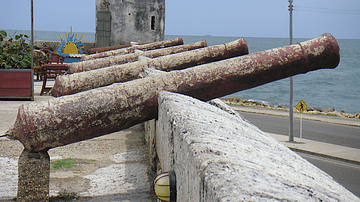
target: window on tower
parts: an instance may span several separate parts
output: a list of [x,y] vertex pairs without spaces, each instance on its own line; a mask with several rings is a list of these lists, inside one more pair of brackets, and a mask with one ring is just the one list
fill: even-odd
[[155,16],[151,16],[151,30],[155,30]]

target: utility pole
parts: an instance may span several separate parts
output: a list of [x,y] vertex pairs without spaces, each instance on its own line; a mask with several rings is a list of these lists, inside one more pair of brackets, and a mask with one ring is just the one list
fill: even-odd
[[31,0],[31,69],[34,69],[34,63],[33,65],[34,59],[33,45],[34,43],[33,28],[33,0]]
[[[289,119],[290,123],[289,128],[289,142],[290,142],[294,141],[293,130],[293,108],[294,104],[293,97],[293,78],[291,75],[290,79],[290,83],[289,100]],[[292,39],[293,35],[292,30],[292,18],[293,4],[292,6],[293,0],[289,0],[289,13],[290,27],[289,25],[290,33],[290,45],[292,45]]]

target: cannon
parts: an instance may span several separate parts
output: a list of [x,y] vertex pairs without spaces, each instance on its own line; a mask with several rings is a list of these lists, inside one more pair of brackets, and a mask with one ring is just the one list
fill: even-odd
[[188,95],[205,101],[281,79],[291,76],[323,68],[334,68],[338,65],[340,58],[339,47],[334,37],[329,34],[324,34],[317,38],[297,44],[246,55],[216,62],[205,64],[182,70],[173,71],[127,82],[113,84],[108,86],[54,99],[47,101],[20,106],[15,124],[6,134],[10,138],[19,140],[27,151],[45,151],[52,148],[100,136],[125,129],[137,124],[157,117],[158,96],[160,91],[169,91]]
[[[139,73],[142,72],[149,67],[161,70],[168,71],[176,69],[182,69],[197,65],[216,61],[241,55],[248,54],[248,48],[245,39],[238,39],[238,40],[228,43],[215,46],[198,49],[156,58],[152,60],[146,60],[103,68],[95,70],[66,75],[57,78],[54,86],[51,91],[51,94],[55,97],[72,94],[87,90],[109,85],[118,82],[124,82],[138,78]],[[146,51],[148,52],[161,51],[160,50]],[[145,51],[143,55],[147,56],[152,54],[145,54]],[[167,48],[167,49],[176,48],[176,47]],[[90,69],[94,67],[90,65]]]
[[[131,47],[133,45],[133,43],[128,44],[120,45],[104,47],[96,48],[91,48],[89,52],[89,54],[95,54],[97,53],[109,51],[119,49]],[[146,42],[144,43],[134,43],[134,46],[135,45],[142,45],[147,44]]]
[[173,39],[164,41],[151,43],[140,45],[124,48],[119,49],[115,50],[98,53],[89,55],[85,55],[81,57],[81,61],[83,61],[100,58],[112,56],[122,54],[134,53],[135,50],[142,50],[144,51],[173,46],[179,45],[183,45],[183,39],[180,37]]
[[102,58],[91,60],[84,61],[76,63],[69,63],[69,73],[75,73],[84,71],[88,71],[101,68],[106,67],[128,63],[137,61],[140,55],[145,57],[154,58],[166,55],[168,55],[182,52],[196,49],[206,47],[207,45],[206,41],[202,39],[202,41],[195,43],[170,47],[161,49],[157,49],[143,52],[141,51],[136,52],[123,55],[119,55]]

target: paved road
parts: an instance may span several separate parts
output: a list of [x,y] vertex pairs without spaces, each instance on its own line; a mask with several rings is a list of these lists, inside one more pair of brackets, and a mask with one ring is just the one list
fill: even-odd
[[[328,123],[317,121],[303,120],[303,138],[350,147],[356,148],[360,148],[360,127]],[[339,183],[356,195],[360,198],[360,165],[352,164],[337,160],[316,156],[300,152],[298,154],[322,170],[330,175]],[[278,134],[282,134],[288,136],[289,126],[289,118],[287,117],[278,116],[245,112],[240,112],[242,116],[258,127],[263,131]],[[294,119],[294,136],[299,138],[299,127],[300,119]]]
[[332,159],[316,156],[299,152],[297,152],[297,153],[308,161],[328,174],[333,177],[333,179],[342,185],[354,194],[359,197],[360,197],[360,165],[353,164],[340,161]]
[[[303,138],[312,140],[356,148],[360,149],[360,127],[328,123],[317,121],[307,120],[303,119]],[[243,117],[258,127],[263,131],[277,134],[286,135],[288,136],[289,132],[289,118],[287,117],[269,115],[265,114],[261,114],[245,112],[239,112]],[[294,118],[294,136],[299,138],[300,128],[300,119]]]

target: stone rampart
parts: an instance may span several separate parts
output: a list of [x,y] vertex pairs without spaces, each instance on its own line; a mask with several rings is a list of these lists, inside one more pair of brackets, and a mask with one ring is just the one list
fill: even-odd
[[359,201],[357,197],[333,180],[330,176],[307,161],[244,119],[238,114],[218,99],[211,101],[215,106],[208,104],[187,96],[163,91],[159,96],[159,112],[158,119],[147,122],[145,126],[147,139],[153,147],[150,152],[151,162],[158,161],[158,168],[163,172],[172,170],[176,172],[177,184],[177,201],[314,201]]

